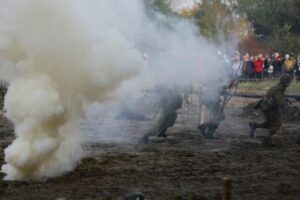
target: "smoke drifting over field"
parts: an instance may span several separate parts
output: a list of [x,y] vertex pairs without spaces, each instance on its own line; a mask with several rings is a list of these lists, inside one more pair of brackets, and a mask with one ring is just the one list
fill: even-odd
[[[99,15],[97,15],[97,6],[93,7],[96,1],[88,3],[84,1],[59,0],[49,1],[32,0],[28,1],[18,0],[14,1],[1,1],[1,32],[1,51],[0,49],[2,71],[1,75],[9,75],[10,85],[5,101],[5,108],[8,116],[15,124],[17,138],[5,151],[5,159],[7,163],[1,169],[7,174],[6,179],[34,179],[58,175],[73,168],[81,156],[80,143],[77,121],[84,110],[84,102],[97,100],[103,102],[109,98],[112,93],[123,81],[131,78],[138,74],[143,64],[141,54],[135,50],[122,33]],[[95,17],[90,11],[95,11]]]
[[[116,0],[102,1],[92,0],[88,1],[80,0],[0,0],[0,78],[10,81],[10,85],[5,100],[5,108],[9,119],[15,123],[16,140],[5,150],[5,158],[6,164],[1,168],[6,175],[6,179],[15,180],[33,180],[56,176],[73,169],[82,156],[81,145],[78,123],[90,102],[99,101],[102,105],[115,98],[117,90],[122,94],[138,90],[142,88],[150,88],[158,84],[191,83],[197,81],[212,82],[225,75],[221,73],[219,63],[214,59],[217,49],[198,35],[195,27],[191,22],[179,21],[156,14],[150,16],[146,14],[144,6],[140,0]],[[148,62],[143,61],[142,56],[147,52]]]

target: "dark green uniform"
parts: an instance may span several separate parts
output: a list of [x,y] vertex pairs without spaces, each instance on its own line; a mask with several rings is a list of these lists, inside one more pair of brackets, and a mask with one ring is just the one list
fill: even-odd
[[261,101],[260,108],[263,113],[265,117],[265,121],[262,123],[249,122],[250,130],[250,136],[253,137],[256,128],[261,128],[268,129],[268,133],[265,140],[263,141],[267,144],[271,144],[271,139],[273,134],[274,135],[280,128],[282,123],[281,122],[280,110],[282,109],[285,103],[284,94],[291,81],[291,76],[287,74],[283,74],[280,79],[280,83],[270,88],[267,92],[263,100]]
[[202,103],[210,110],[211,114],[211,119],[207,122],[199,125],[198,127],[205,138],[210,139],[216,138],[216,136],[214,136],[215,131],[216,131],[220,124],[225,118],[225,117],[222,106],[223,102],[221,98],[221,95],[220,95],[216,98],[208,100],[202,99],[203,100]]
[[266,120],[262,123],[256,125],[257,128],[263,128],[268,129],[269,135],[268,133],[267,138],[271,139],[272,135],[276,133],[280,128],[282,123],[281,122],[281,118],[279,110],[282,108],[285,102],[284,99],[284,95],[286,88],[287,87],[280,83],[270,88],[262,102],[261,108]]
[[[216,139],[217,137],[215,134],[215,132],[218,128],[222,121],[226,120],[225,119],[224,109],[230,98],[227,94],[226,90],[232,87],[233,81],[228,85],[221,85],[218,87],[211,87],[208,89],[200,91],[199,100],[200,98],[200,104],[202,104],[206,106],[210,111],[211,117],[209,121],[198,125],[198,128],[203,136],[208,139]],[[215,83],[218,83],[217,79]]]
[[157,91],[161,94],[161,99],[159,103],[159,107],[161,111],[160,116],[157,123],[154,128],[153,128],[143,136],[142,141],[144,143],[148,143],[148,138],[149,136],[153,136],[155,135],[159,137],[167,137],[166,132],[168,128],[172,127],[175,123],[177,118],[177,114],[176,110],[177,110],[182,107],[182,98],[181,94],[178,89],[165,87],[160,87]]

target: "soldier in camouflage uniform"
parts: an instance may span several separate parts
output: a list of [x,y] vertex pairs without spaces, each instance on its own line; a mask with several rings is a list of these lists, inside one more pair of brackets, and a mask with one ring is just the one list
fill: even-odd
[[201,101],[201,103],[207,107],[210,111],[211,115],[211,117],[209,121],[198,125],[198,128],[203,136],[207,139],[216,139],[217,137],[215,134],[215,132],[219,126],[221,122],[225,119],[224,111],[224,107],[226,102],[225,95],[222,99],[222,96],[225,90],[221,90],[223,91],[217,92],[213,95],[208,93],[210,92],[208,91],[202,91],[202,93],[200,97]]
[[269,89],[266,94],[264,98],[259,102],[261,103],[257,106],[260,108],[264,115],[266,120],[262,123],[251,122],[249,123],[250,129],[250,137],[253,138],[254,136],[255,130],[258,128],[268,129],[268,133],[264,140],[263,139],[262,144],[269,146],[273,145],[272,144],[272,139],[271,141],[272,135],[273,135],[280,129],[281,125],[281,120],[280,111],[283,107],[285,103],[284,96],[287,87],[290,85],[292,78],[289,74],[285,73],[281,75],[279,83]]
[[[209,121],[198,125],[198,128],[203,136],[207,139],[216,139],[217,137],[215,133],[222,121],[226,120],[225,119],[224,109],[231,97],[227,94],[227,90],[229,90],[234,87],[237,87],[238,82],[237,77],[240,70],[241,64],[238,68],[234,74],[232,68],[224,53],[224,57],[220,57],[221,53],[220,55],[218,52],[220,61],[220,69],[219,73],[223,76],[211,77],[209,81],[201,84],[204,86],[201,90],[199,95],[200,103],[206,106],[210,110],[211,117]],[[205,85],[209,87],[205,88]]]
[[144,135],[141,141],[143,143],[149,143],[149,136],[153,136],[155,135],[158,137],[167,137],[166,131],[175,124],[177,118],[177,114],[176,110],[177,110],[182,107],[182,98],[181,94],[177,88],[173,88],[165,86],[160,86],[157,90],[161,97],[161,99],[158,105],[161,111],[160,116],[157,123],[154,128],[153,128],[148,132]]

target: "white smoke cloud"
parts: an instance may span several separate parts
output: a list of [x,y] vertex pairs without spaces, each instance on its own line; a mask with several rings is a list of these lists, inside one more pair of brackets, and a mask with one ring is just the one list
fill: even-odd
[[[199,30],[191,20],[180,19],[175,17],[169,17],[147,10],[143,10],[142,4],[137,1],[125,2],[130,4],[134,9],[130,10],[129,4],[124,5],[119,1],[117,5],[126,13],[125,19],[120,13],[119,17],[126,20],[121,22],[122,31],[124,35],[129,35],[130,40],[143,54],[146,61],[146,66],[141,74],[133,79],[124,83],[119,91],[121,102],[116,102],[122,105],[118,107],[113,105],[112,108],[94,105],[89,111],[87,115],[87,120],[83,124],[83,132],[91,136],[93,142],[121,142],[128,143],[131,139],[131,142],[136,142],[137,132],[140,139],[147,131],[147,122],[139,122],[127,121],[126,127],[126,120],[115,120],[116,117],[125,110],[129,111],[128,114],[144,114],[147,118],[152,119],[156,111],[155,103],[159,100],[159,96],[155,94],[143,96],[141,90],[148,89],[152,89],[158,85],[176,87],[182,92],[182,86],[186,86],[190,84],[205,84],[211,95],[206,99],[213,99],[218,95],[222,84],[226,83],[227,76],[230,66],[225,66],[220,55],[216,55],[218,51],[231,48],[234,49],[235,43],[226,41],[228,42],[218,45],[213,44],[199,34]],[[112,24],[120,24],[117,19]],[[134,131],[131,130],[134,125]],[[105,117],[102,116],[105,112]]]
[[[159,14],[146,12],[142,0],[111,0],[107,1],[91,0],[87,1],[81,0],[0,0],[0,79],[9,80],[10,84],[5,100],[5,107],[8,117],[15,123],[16,139],[5,151],[5,158],[6,164],[1,168],[6,175],[6,179],[17,180],[34,180],[56,176],[73,169],[82,156],[79,122],[90,103],[96,101],[100,102],[102,106],[116,96],[116,92],[133,105],[126,105],[133,107],[138,93],[141,89],[150,89],[157,85],[174,84],[179,85],[199,82],[206,83],[214,90],[219,89],[219,84],[225,76],[223,67],[216,56],[219,49],[199,35],[198,31],[193,22],[166,17]],[[94,129],[101,129],[105,124],[95,121],[87,124],[99,125]],[[93,107],[92,114],[98,116],[103,109]],[[144,69],[143,54],[147,54],[148,60]],[[102,138],[111,133],[105,129],[105,133],[101,131]],[[122,142],[122,136],[116,139]],[[124,129],[120,128],[120,132],[125,133]]]
[[[188,20],[162,16],[163,15],[157,14],[151,19],[144,16],[143,27],[143,34],[139,34],[136,38],[136,43],[141,52],[147,53],[148,60],[146,66],[141,75],[126,83],[124,87],[126,92],[128,88],[136,87],[137,88],[152,88],[156,85],[185,85],[197,83],[204,83],[212,90],[219,90],[221,84],[225,84],[228,79],[228,75],[231,69],[229,63],[225,64],[223,58],[217,55],[218,51],[226,49],[230,50],[235,49],[235,42],[229,42],[227,41],[218,45],[212,43],[202,36],[192,20]],[[130,85],[126,87],[128,83]]]
[[130,42],[130,33],[125,34],[121,27],[114,23],[114,18],[119,19],[118,15],[105,16],[112,8],[113,4],[95,1],[51,0],[14,0],[10,1],[0,0],[0,61],[2,78],[11,81],[5,100],[5,108],[8,118],[14,122],[17,137],[5,151],[5,158],[6,164],[1,168],[6,175],[5,179],[18,180],[28,180],[45,178],[58,175],[73,169],[76,163],[82,155],[78,125],[78,121],[83,113],[85,102],[99,101],[103,102],[109,99],[122,82],[136,76],[141,70],[143,65],[142,56]]

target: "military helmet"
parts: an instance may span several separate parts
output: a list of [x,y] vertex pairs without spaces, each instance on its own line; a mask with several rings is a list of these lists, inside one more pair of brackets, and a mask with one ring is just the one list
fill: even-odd
[[285,85],[290,83],[292,79],[291,75],[287,74],[288,73],[283,73],[280,77],[280,83]]

